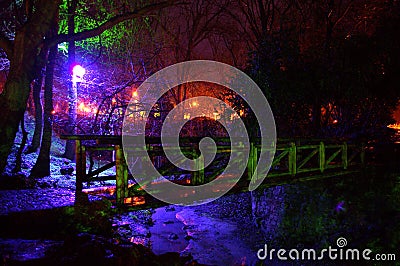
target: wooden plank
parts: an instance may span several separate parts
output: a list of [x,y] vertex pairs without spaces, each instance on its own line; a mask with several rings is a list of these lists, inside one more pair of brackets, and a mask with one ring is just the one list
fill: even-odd
[[307,162],[309,162],[312,157],[319,152],[319,149],[315,149],[305,158],[304,158],[297,168],[298,169],[302,168]]
[[341,164],[331,165],[327,165],[326,164],[325,169],[332,169],[339,168],[343,168],[343,164],[341,163]]
[[112,146],[86,146],[86,151],[114,151],[114,147]]
[[104,171],[109,169],[115,166],[116,164],[116,162],[114,161],[112,162],[111,162],[99,168],[94,171],[90,172],[86,175],[85,181],[86,181],[92,177],[99,174]]
[[353,162],[353,160],[357,157],[355,156],[359,155],[360,152],[358,151],[354,151],[348,159],[348,164],[354,163]]
[[61,134],[60,139],[67,140],[81,140],[79,141],[86,140],[95,140],[106,137],[105,138],[111,137],[113,136],[96,135],[62,135]]
[[297,174],[303,173],[316,172],[321,169],[318,167],[314,167],[314,168],[298,169],[297,170]]
[[325,169],[326,162],[325,157],[326,153],[325,155],[325,146],[323,142],[320,142],[319,151],[319,161],[320,169],[321,173],[323,173]]
[[274,172],[269,172],[267,176],[269,178],[284,176],[291,176],[291,173],[289,172],[278,173]]
[[326,164],[325,164],[326,166],[334,160],[341,151],[342,153],[342,148],[341,148],[335,152],[326,160]]
[[321,146],[319,145],[310,145],[298,146],[297,144],[297,150],[313,149],[319,148]]
[[342,148],[342,144],[332,144],[326,145],[325,143],[325,149],[331,149]]
[[289,149],[288,149],[286,150],[285,150],[279,154],[280,155],[274,157],[271,167],[273,167],[277,165],[288,153],[289,155]]
[[289,171],[292,176],[295,176],[297,172],[297,147],[295,143],[293,142],[292,141],[289,153]]
[[343,169],[345,169],[345,171],[348,167],[348,147],[346,142],[345,141],[342,145],[342,161]]

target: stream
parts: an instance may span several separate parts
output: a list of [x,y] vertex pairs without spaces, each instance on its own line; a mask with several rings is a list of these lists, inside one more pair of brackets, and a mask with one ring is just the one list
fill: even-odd
[[[262,241],[260,233],[251,238],[253,245],[251,245],[243,239],[243,228],[244,224],[238,221],[250,220],[249,226],[251,226],[251,220],[247,217],[250,213],[244,212],[244,208],[251,212],[251,203],[244,198],[250,198],[250,193],[244,193],[238,196],[232,195],[217,200],[217,203],[210,203],[198,206],[170,206],[158,208],[152,211],[140,211],[127,213],[118,217],[114,221],[114,225],[117,229],[116,233],[122,238],[128,239],[132,242],[149,247],[157,256],[169,252],[178,252],[183,256],[191,256],[196,261],[201,264],[210,265],[255,265],[257,260],[256,255],[256,249]],[[237,208],[238,204],[245,204],[248,206],[241,209],[241,214],[236,223],[228,213],[232,214],[232,210]],[[246,233],[251,234],[255,228],[253,228]],[[217,210],[222,207],[225,210]]]

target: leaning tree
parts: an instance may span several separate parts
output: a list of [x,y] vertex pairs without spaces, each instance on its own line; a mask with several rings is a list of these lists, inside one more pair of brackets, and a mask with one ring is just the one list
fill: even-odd
[[[117,8],[113,9],[113,15],[104,22],[97,26],[83,31],[72,34],[59,34],[50,38],[46,38],[46,34],[51,30],[60,10],[61,0],[50,1],[42,0],[32,1],[28,0],[22,1],[18,1],[6,0],[1,2],[3,26],[0,29],[0,46],[10,63],[10,65],[4,89],[0,95],[0,105],[2,109],[2,114],[0,118],[0,173],[4,171],[18,128],[19,124],[23,117],[30,92],[30,84],[38,75],[38,66],[42,64],[40,61],[40,51],[46,47],[51,47],[63,42],[82,40],[99,35],[106,30],[124,21],[140,17],[177,3],[173,0],[160,1],[144,3],[144,5],[130,4],[130,1],[114,1]],[[93,1],[83,1],[90,5]]]

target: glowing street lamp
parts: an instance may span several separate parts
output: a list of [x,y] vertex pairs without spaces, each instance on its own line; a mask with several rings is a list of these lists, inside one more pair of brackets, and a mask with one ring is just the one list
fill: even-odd
[[78,94],[77,92],[79,83],[83,81],[83,77],[86,72],[85,68],[84,68],[78,64],[73,67],[72,72],[72,83],[71,90],[69,93],[69,97],[70,117],[74,117],[73,120],[76,121],[76,112],[77,108],[81,111],[86,112],[84,111],[85,107],[84,103],[80,103],[78,107]]
[[83,81],[83,77],[86,72],[85,68],[79,65],[75,65],[72,70],[72,82],[76,84],[77,82],[81,82]]

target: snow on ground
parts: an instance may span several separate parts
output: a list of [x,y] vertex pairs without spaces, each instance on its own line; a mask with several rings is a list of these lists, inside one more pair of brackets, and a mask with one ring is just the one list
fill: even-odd
[[[71,162],[71,166],[75,166],[75,164],[66,159],[61,157],[64,151],[65,142],[53,134],[52,140],[51,151],[51,175],[59,175],[61,166]],[[22,132],[20,128],[16,136],[12,150],[7,162],[6,173],[10,175],[15,165],[16,155],[22,141]],[[39,153],[39,150],[35,153],[26,154],[24,152],[22,156],[21,173],[28,177],[31,170],[35,163]],[[27,148],[31,142],[34,130],[34,119],[30,116],[26,114],[25,117],[25,128],[28,133],[28,139],[26,145]]]
[[[63,152],[64,154],[65,141],[53,134],[52,140],[51,151],[50,176],[35,179],[31,179],[24,189],[12,190],[0,190],[0,215],[4,215],[8,213],[13,212],[42,209],[46,209],[64,206],[73,205],[75,197],[76,180],[75,175],[75,162],[62,157]],[[20,173],[26,177],[30,176],[30,172],[36,162],[39,152],[27,154],[23,153]],[[5,172],[10,176],[15,165],[16,155],[22,140],[22,134],[21,129],[17,134],[13,148],[8,160]],[[26,147],[30,144],[34,129],[34,119],[26,114],[25,119],[25,128],[29,135]],[[115,186],[115,180],[108,180],[110,181],[84,183],[83,188],[91,188],[101,186]],[[60,169],[66,166],[72,167],[74,171],[71,175],[62,175]],[[115,169],[112,168],[102,174],[111,176],[115,174]],[[95,161],[95,168],[106,163],[106,162]],[[101,199],[98,197],[94,196],[90,196],[89,199]]]
[[[50,169],[50,176],[39,179],[36,181],[38,187],[66,188],[75,189],[75,162],[62,157],[65,149],[65,145],[66,141],[61,139],[53,133],[50,154],[51,158]],[[25,176],[29,176],[31,170],[35,164],[39,153],[39,149],[37,152],[28,154],[24,153],[22,155],[21,173]],[[22,141],[22,133],[20,129],[16,136],[15,143],[12,149],[12,153],[9,156],[5,173],[10,175],[15,165],[16,155]],[[28,139],[26,145],[28,147],[32,138],[34,130],[34,118],[26,114],[25,117],[25,128],[28,133]],[[84,182],[84,188],[110,185],[115,185],[115,180],[109,180],[111,181],[97,182],[92,182],[88,185]],[[63,175],[60,173],[60,169],[65,166],[71,166],[74,170],[71,175]],[[102,175],[115,175],[115,168],[112,168],[102,173]],[[101,166],[107,163],[109,161],[98,161],[94,160],[94,166],[97,167]],[[87,162],[87,166],[89,166],[89,162]]]

